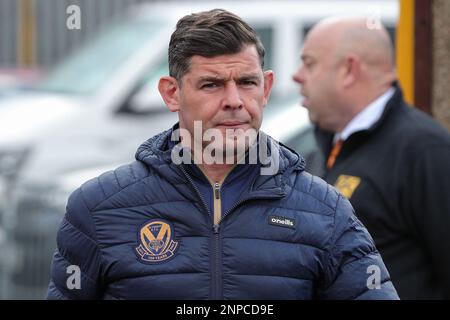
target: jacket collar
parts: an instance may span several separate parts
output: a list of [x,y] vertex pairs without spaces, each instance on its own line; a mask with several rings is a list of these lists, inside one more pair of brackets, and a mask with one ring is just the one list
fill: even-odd
[[[303,171],[305,167],[305,161],[297,153],[260,131],[259,135],[264,135],[260,141],[265,141],[266,143],[270,161],[265,161],[262,164],[258,156],[258,164],[262,169],[266,168],[266,173],[271,164],[278,163],[278,170],[271,174],[258,174],[251,184],[248,196],[257,197],[283,197],[286,193],[286,184],[292,172],[297,171]],[[171,153],[174,146],[171,141],[172,132],[177,128],[178,123],[171,128],[145,141],[138,149],[136,153],[136,159],[144,163],[161,176],[173,184],[186,184],[186,177],[180,167],[184,164],[176,165],[171,158]],[[245,166],[252,166],[252,164],[245,164]]]
[[[365,139],[376,131],[387,121],[388,117],[393,114],[401,110],[398,109],[405,107],[403,105],[403,94],[401,89],[399,86],[397,81],[393,81],[392,85],[395,91],[392,97],[388,101],[384,110],[381,116],[372,126],[367,129],[356,132],[349,136],[344,145],[349,144],[359,143],[365,141]],[[330,152],[334,135],[333,132],[326,131],[319,128],[315,125],[314,131],[317,143],[322,152],[327,155]]]

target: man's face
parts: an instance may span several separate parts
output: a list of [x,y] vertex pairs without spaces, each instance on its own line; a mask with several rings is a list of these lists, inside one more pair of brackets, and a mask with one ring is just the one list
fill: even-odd
[[[203,134],[206,130],[215,128],[220,130],[224,143],[230,143],[225,140],[227,128],[229,133],[237,129],[258,131],[262,123],[263,108],[268,101],[274,74],[270,71],[262,72],[259,58],[255,46],[246,46],[240,53],[217,56],[210,58],[195,55],[191,58],[189,70],[181,79],[181,84],[177,85],[179,92],[179,104],[178,108],[180,127],[188,130],[194,137],[194,121],[201,121]],[[203,148],[211,142],[203,142]]]
[[324,35],[316,35],[313,30],[306,39],[301,56],[302,64],[293,77],[294,81],[301,85],[301,94],[304,98],[302,105],[308,109],[310,119],[313,123],[326,130],[335,131],[337,126],[339,109],[339,87],[338,83],[336,58],[333,55],[332,45],[331,41],[327,41]]

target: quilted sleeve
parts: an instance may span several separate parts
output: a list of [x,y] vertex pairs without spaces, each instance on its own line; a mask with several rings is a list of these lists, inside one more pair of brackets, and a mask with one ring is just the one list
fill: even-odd
[[338,198],[336,207],[334,232],[329,250],[329,260],[325,272],[326,273],[325,280],[319,291],[319,297],[322,299],[363,299],[367,300],[371,299],[394,300],[399,298],[382,259],[375,246],[372,238],[367,230],[355,216],[354,211],[349,201],[340,195]]
[[101,253],[96,239],[96,235],[93,221],[91,213],[84,200],[81,189],[77,189],[69,198],[65,216],[61,224],[57,237],[57,249],[53,258],[51,270],[51,281],[48,288],[47,299],[95,299],[101,297],[100,272],[100,264]]

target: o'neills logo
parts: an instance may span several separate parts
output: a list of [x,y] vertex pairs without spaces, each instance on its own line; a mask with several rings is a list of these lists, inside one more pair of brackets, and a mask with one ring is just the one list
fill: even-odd
[[277,226],[284,227],[288,228],[295,229],[295,219],[288,218],[286,217],[275,216],[271,215],[273,216],[269,216],[269,224]]

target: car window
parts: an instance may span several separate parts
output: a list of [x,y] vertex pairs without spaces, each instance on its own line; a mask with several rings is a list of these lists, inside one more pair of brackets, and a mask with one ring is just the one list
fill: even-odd
[[153,21],[134,21],[113,27],[87,45],[62,64],[57,67],[45,80],[38,85],[37,89],[41,90],[74,94],[89,94],[95,91],[134,53],[144,46],[148,44],[149,39],[164,27],[164,23]]
[[158,90],[158,84],[161,77],[169,74],[169,70],[167,57],[163,56],[156,64],[152,64],[148,70],[143,74],[130,98],[122,107],[119,111],[120,112],[139,114],[155,111],[162,109],[165,110],[165,104]]
[[162,76],[166,76],[169,75],[169,70],[168,61],[166,56],[163,56],[157,64],[153,65],[152,66],[146,73],[142,79],[141,82],[141,86],[147,87],[146,88],[146,89],[151,90],[155,90],[157,91],[159,81]]

